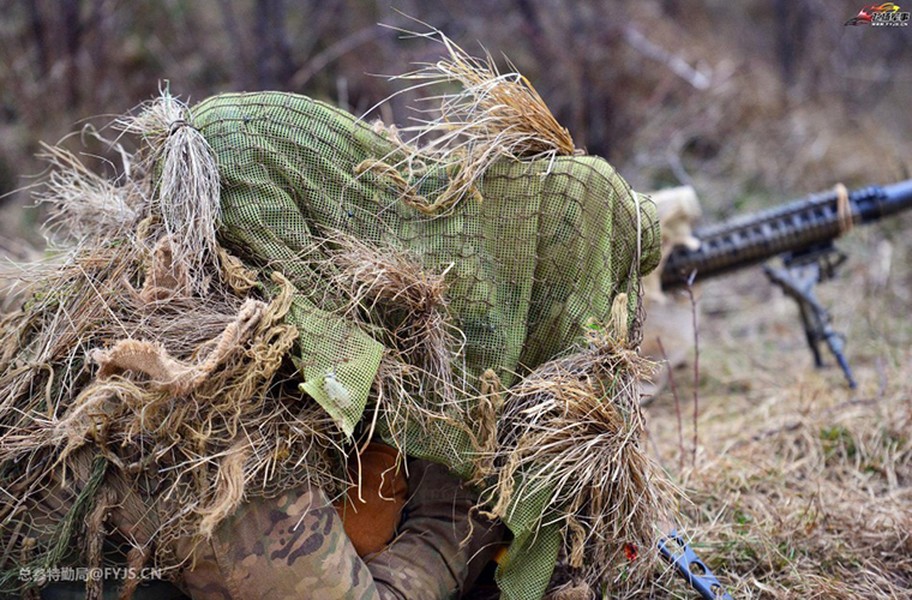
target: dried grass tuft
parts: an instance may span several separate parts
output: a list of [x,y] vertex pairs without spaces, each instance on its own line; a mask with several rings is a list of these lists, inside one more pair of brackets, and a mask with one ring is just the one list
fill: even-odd
[[388,348],[395,350],[408,364],[425,372],[435,382],[435,388],[441,394],[451,399],[456,390],[453,379],[454,363],[462,351],[461,332],[450,322],[444,274],[433,273],[424,268],[417,257],[391,247],[378,248],[350,236],[339,234],[332,236],[329,261],[335,274],[327,287],[340,292],[347,298],[348,315],[367,325],[378,329]]
[[[139,185],[120,185],[91,171],[74,154],[59,146],[52,146],[42,143],[42,152],[38,156],[46,161],[50,168],[50,173],[42,188],[35,193],[37,200],[49,206],[49,216],[45,226],[54,237],[78,242],[93,238],[97,239],[114,238],[122,236],[134,228],[147,208],[148,199]],[[126,157],[123,167],[129,169]]]
[[[670,518],[675,491],[643,449],[645,426],[638,402],[638,382],[654,367],[635,353],[616,334],[593,330],[588,349],[546,363],[508,392],[499,424],[496,483],[486,494],[497,501],[490,512],[501,517],[508,517],[529,499],[553,486],[546,505],[558,510],[557,517],[563,524],[564,554],[566,565],[579,585],[588,584],[592,589],[644,586],[658,557],[654,550],[659,524]],[[626,557],[629,546],[640,548],[640,557],[632,564]]]
[[[411,138],[409,144],[399,144],[406,156],[394,165],[378,162],[360,166],[362,171],[372,171],[393,176],[399,187],[405,186],[400,195],[404,202],[428,215],[442,214],[466,196],[482,200],[476,185],[490,166],[501,159],[524,160],[547,159],[560,155],[574,155],[577,151],[568,130],[559,124],[529,80],[517,72],[501,73],[490,54],[483,60],[473,57],[438,30],[432,28],[428,33],[403,32],[409,35],[435,40],[443,45],[447,56],[434,63],[419,65],[419,69],[393,78],[413,83],[411,89],[442,86],[457,90],[423,99],[440,105],[436,108],[419,111],[418,125],[400,129]],[[443,166],[451,181],[432,204],[418,194],[416,180],[420,181],[430,164]],[[397,140],[399,133],[389,132]],[[407,176],[399,175],[403,169]]]
[[[211,257],[195,264],[180,254],[189,248],[174,230],[175,221],[152,202],[132,204],[136,211],[107,209],[117,199],[154,197],[150,177],[102,184],[70,155],[54,150],[54,161],[68,171],[49,186],[47,200],[70,211],[59,213],[59,226],[76,225],[72,246],[60,249],[52,260],[17,266],[16,274],[27,298],[21,309],[0,321],[0,428],[3,432],[0,456],[5,488],[18,502],[0,504],[0,522],[20,523],[0,532],[4,557],[23,556],[24,565],[46,564],[82,534],[97,535],[100,525],[76,519],[57,526],[61,485],[86,481],[84,462],[98,456],[105,466],[105,484],[141,491],[147,512],[132,510],[133,521],[103,527],[116,542],[138,551],[155,550],[148,559],[163,567],[176,567],[182,558],[172,555],[176,540],[210,533],[246,494],[270,494],[311,481],[332,493],[345,486],[337,477],[343,452],[332,421],[296,390],[284,363],[298,332],[284,321],[296,289],[278,274],[272,277],[273,298],[262,298],[260,278],[218,246],[211,248]],[[27,522],[46,523],[52,541],[19,538]],[[101,496],[83,499],[88,515],[102,514]],[[2,579],[0,590],[14,589],[23,583]],[[186,138],[171,151],[182,153],[193,140]],[[191,193],[178,189],[177,195],[189,202]],[[5,557],[0,574],[12,567]],[[135,164],[150,164],[140,156]]]
[[173,247],[173,261],[185,265],[195,285],[194,291],[201,293],[206,287],[211,270],[217,259],[216,231],[220,217],[220,178],[213,151],[201,133],[192,127],[189,109],[165,88],[158,99],[146,105],[138,115],[119,120],[117,126],[125,132],[139,135],[146,139],[151,149],[146,168],[151,172],[158,171],[158,187],[154,191],[154,211],[160,218]]
[[448,311],[444,275],[427,271],[414,255],[389,247],[380,248],[343,234],[335,234],[329,242],[328,269],[332,274],[328,287],[344,297],[346,315],[372,331],[388,350],[381,363],[376,384],[377,400],[386,416],[387,428],[396,439],[403,439],[406,426],[432,427],[432,423],[444,423],[465,429],[466,419],[466,398],[470,397],[463,379],[462,350],[464,343],[461,332],[452,324]]

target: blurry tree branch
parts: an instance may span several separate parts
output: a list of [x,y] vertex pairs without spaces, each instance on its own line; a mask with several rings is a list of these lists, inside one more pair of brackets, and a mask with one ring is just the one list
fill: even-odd
[[279,87],[281,82],[287,81],[293,69],[290,46],[285,27],[286,21],[285,0],[257,0],[255,7],[255,36],[257,48],[256,68],[258,88],[266,89]]
[[711,83],[711,73],[707,74],[693,67],[681,57],[665,49],[651,41],[637,29],[631,26],[627,26],[622,29],[624,41],[634,49],[649,58],[661,63],[679,77],[698,90],[708,89]]
[[777,52],[783,79],[787,86],[794,84],[798,56],[800,55],[802,42],[806,32],[801,30],[809,25],[810,20],[800,18],[803,11],[801,3],[797,3],[792,0],[776,0],[775,5],[777,45]]
[[321,71],[334,61],[362,45],[379,37],[382,32],[377,26],[368,26],[340,39],[312,57],[290,77],[289,83],[292,89],[299,89],[305,86],[313,76]]
[[232,75],[235,85],[242,87],[247,87],[252,83],[247,80],[247,74],[248,70],[244,67],[244,57],[248,55],[247,45],[238,22],[235,10],[235,3],[230,0],[218,0],[224,26],[228,36],[233,42],[230,46],[234,54],[233,62],[235,67],[232,71]]
[[63,57],[67,67],[67,98],[69,104],[77,105],[79,100],[79,83],[81,76],[79,65],[79,53],[82,40],[83,24],[81,17],[81,0],[61,0],[60,6],[64,31],[65,53]]
[[22,0],[29,15],[29,21],[30,27],[36,48],[38,68],[38,76],[42,78],[48,74],[50,62],[48,45],[46,35],[44,19],[39,8],[37,0]]

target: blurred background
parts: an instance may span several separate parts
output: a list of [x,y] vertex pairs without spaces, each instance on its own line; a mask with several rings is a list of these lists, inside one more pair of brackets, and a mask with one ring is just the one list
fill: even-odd
[[[162,84],[190,104],[219,92],[270,89],[298,92],[331,102],[360,115],[408,86],[389,78],[441,57],[442,46],[395,31],[439,29],[474,56],[489,52],[503,70],[515,69],[527,76],[580,147],[606,158],[641,192],[685,183],[695,187],[709,222],[824,190],[841,181],[851,188],[912,178],[912,27],[845,26],[870,0],[639,0],[0,0],[0,257],[33,258],[41,246],[42,211],[29,195],[42,173],[41,141],[85,152],[90,167],[106,170],[98,141],[78,133],[88,123],[100,128],[158,94]],[[835,328],[848,336],[847,354],[861,385],[849,391],[838,369],[814,370],[794,304],[753,269],[704,284],[694,316],[701,322],[691,352],[702,357],[677,374],[677,393],[666,390],[649,409],[650,437],[657,457],[693,500],[686,508],[689,526],[710,566],[724,577],[736,597],[783,598],[907,597],[912,581],[912,503],[912,368],[912,239],[912,213],[851,232],[840,244],[851,256],[837,280],[819,288],[820,299],[831,309]],[[408,126],[416,96],[411,92],[397,95],[366,116]]]
[[[388,26],[427,31],[405,14],[439,29],[474,55],[491,54],[505,70],[510,62],[533,83],[579,146],[608,159],[640,191],[684,183],[695,185],[708,217],[713,219],[829,187],[839,180],[851,186],[909,178],[912,123],[912,27],[843,26],[864,4],[854,1],[792,0],[684,1],[538,0],[3,0],[0,38],[0,234],[8,252],[16,253],[11,239],[25,237],[40,243],[33,231],[42,218],[22,188],[34,183],[43,166],[35,157],[41,142],[56,143],[88,122],[102,126],[154,96],[166,79],[172,92],[190,103],[219,92],[270,89],[299,92],[335,103],[359,115],[406,85],[386,77],[410,70],[416,62],[436,60],[443,48],[427,40],[406,38]],[[371,116],[406,126],[415,95],[403,93]],[[64,143],[77,150],[79,135]]]

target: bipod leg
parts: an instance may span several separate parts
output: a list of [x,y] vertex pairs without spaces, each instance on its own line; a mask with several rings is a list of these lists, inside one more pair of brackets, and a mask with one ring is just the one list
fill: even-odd
[[677,530],[673,529],[658,542],[659,551],[663,558],[674,566],[679,574],[706,600],[733,600],[732,596],[725,590],[721,583],[713,573],[686,542]]
[[806,339],[813,356],[816,369],[825,367],[821,354],[819,344],[820,340],[817,334],[820,330],[819,323],[817,323],[817,317],[808,303],[801,300],[795,300],[797,301]]
[[833,355],[847,380],[849,387],[854,389],[857,385],[844,353],[845,338],[831,327],[831,318],[828,312],[817,299],[814,293],[814,285],[820,280],[820,265],[815,263],[789,268],[778,268],[765,266],[764,271],[772,283],[778,286],[790,297],[798,303],[807,341],[815,360],[816,366],[821,367],[823,363],[819,348],[820,342],[824,342]]

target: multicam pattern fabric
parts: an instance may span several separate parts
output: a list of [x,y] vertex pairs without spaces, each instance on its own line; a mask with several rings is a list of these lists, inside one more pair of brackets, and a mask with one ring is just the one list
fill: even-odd
[[192,568],[182,574],[182,584],[194,600],[239,600],[245,598],[299,599],[310,598],[349,600],[426,600],[459,597],[472,583],[496,550],[502,530],[470,515],[475,499],[442,466],[422,461],[411,462],[411,498],[407,507],[408,515],[396,539],[385,550],[361,560],[342,528],[342,521],[324,493],[315,487],[289,492],[273,499],[258,499],[248,503],[220,527],[212,541],[195,549]]
[[[275,600],[309,599],[332,600],[438,600],[463,597],[499,549],[504,535],[504,528],[476,515],[472,509],[478,499],[441,465],[415,459],[409,463],[409,500],[406,506],[406,516],[393,542],[382,551],[361,559],[344,531],[341,518],[325,493],[315,486],[289,491],[272,499],[252,498],[220,526],[210,541],[179,540],[174,553],[186,566],[173,577],[175,585],[194,600],[238,600],[256,598]],[[41,597],[50,600],[72,600],[85,597],[85,585],[51,584],[41,591]],[[134,597],[143,600],[177,598],[177,590],[162,583],[138,590]],[[117,581],[106,584],[104,598],[117,598]]]

